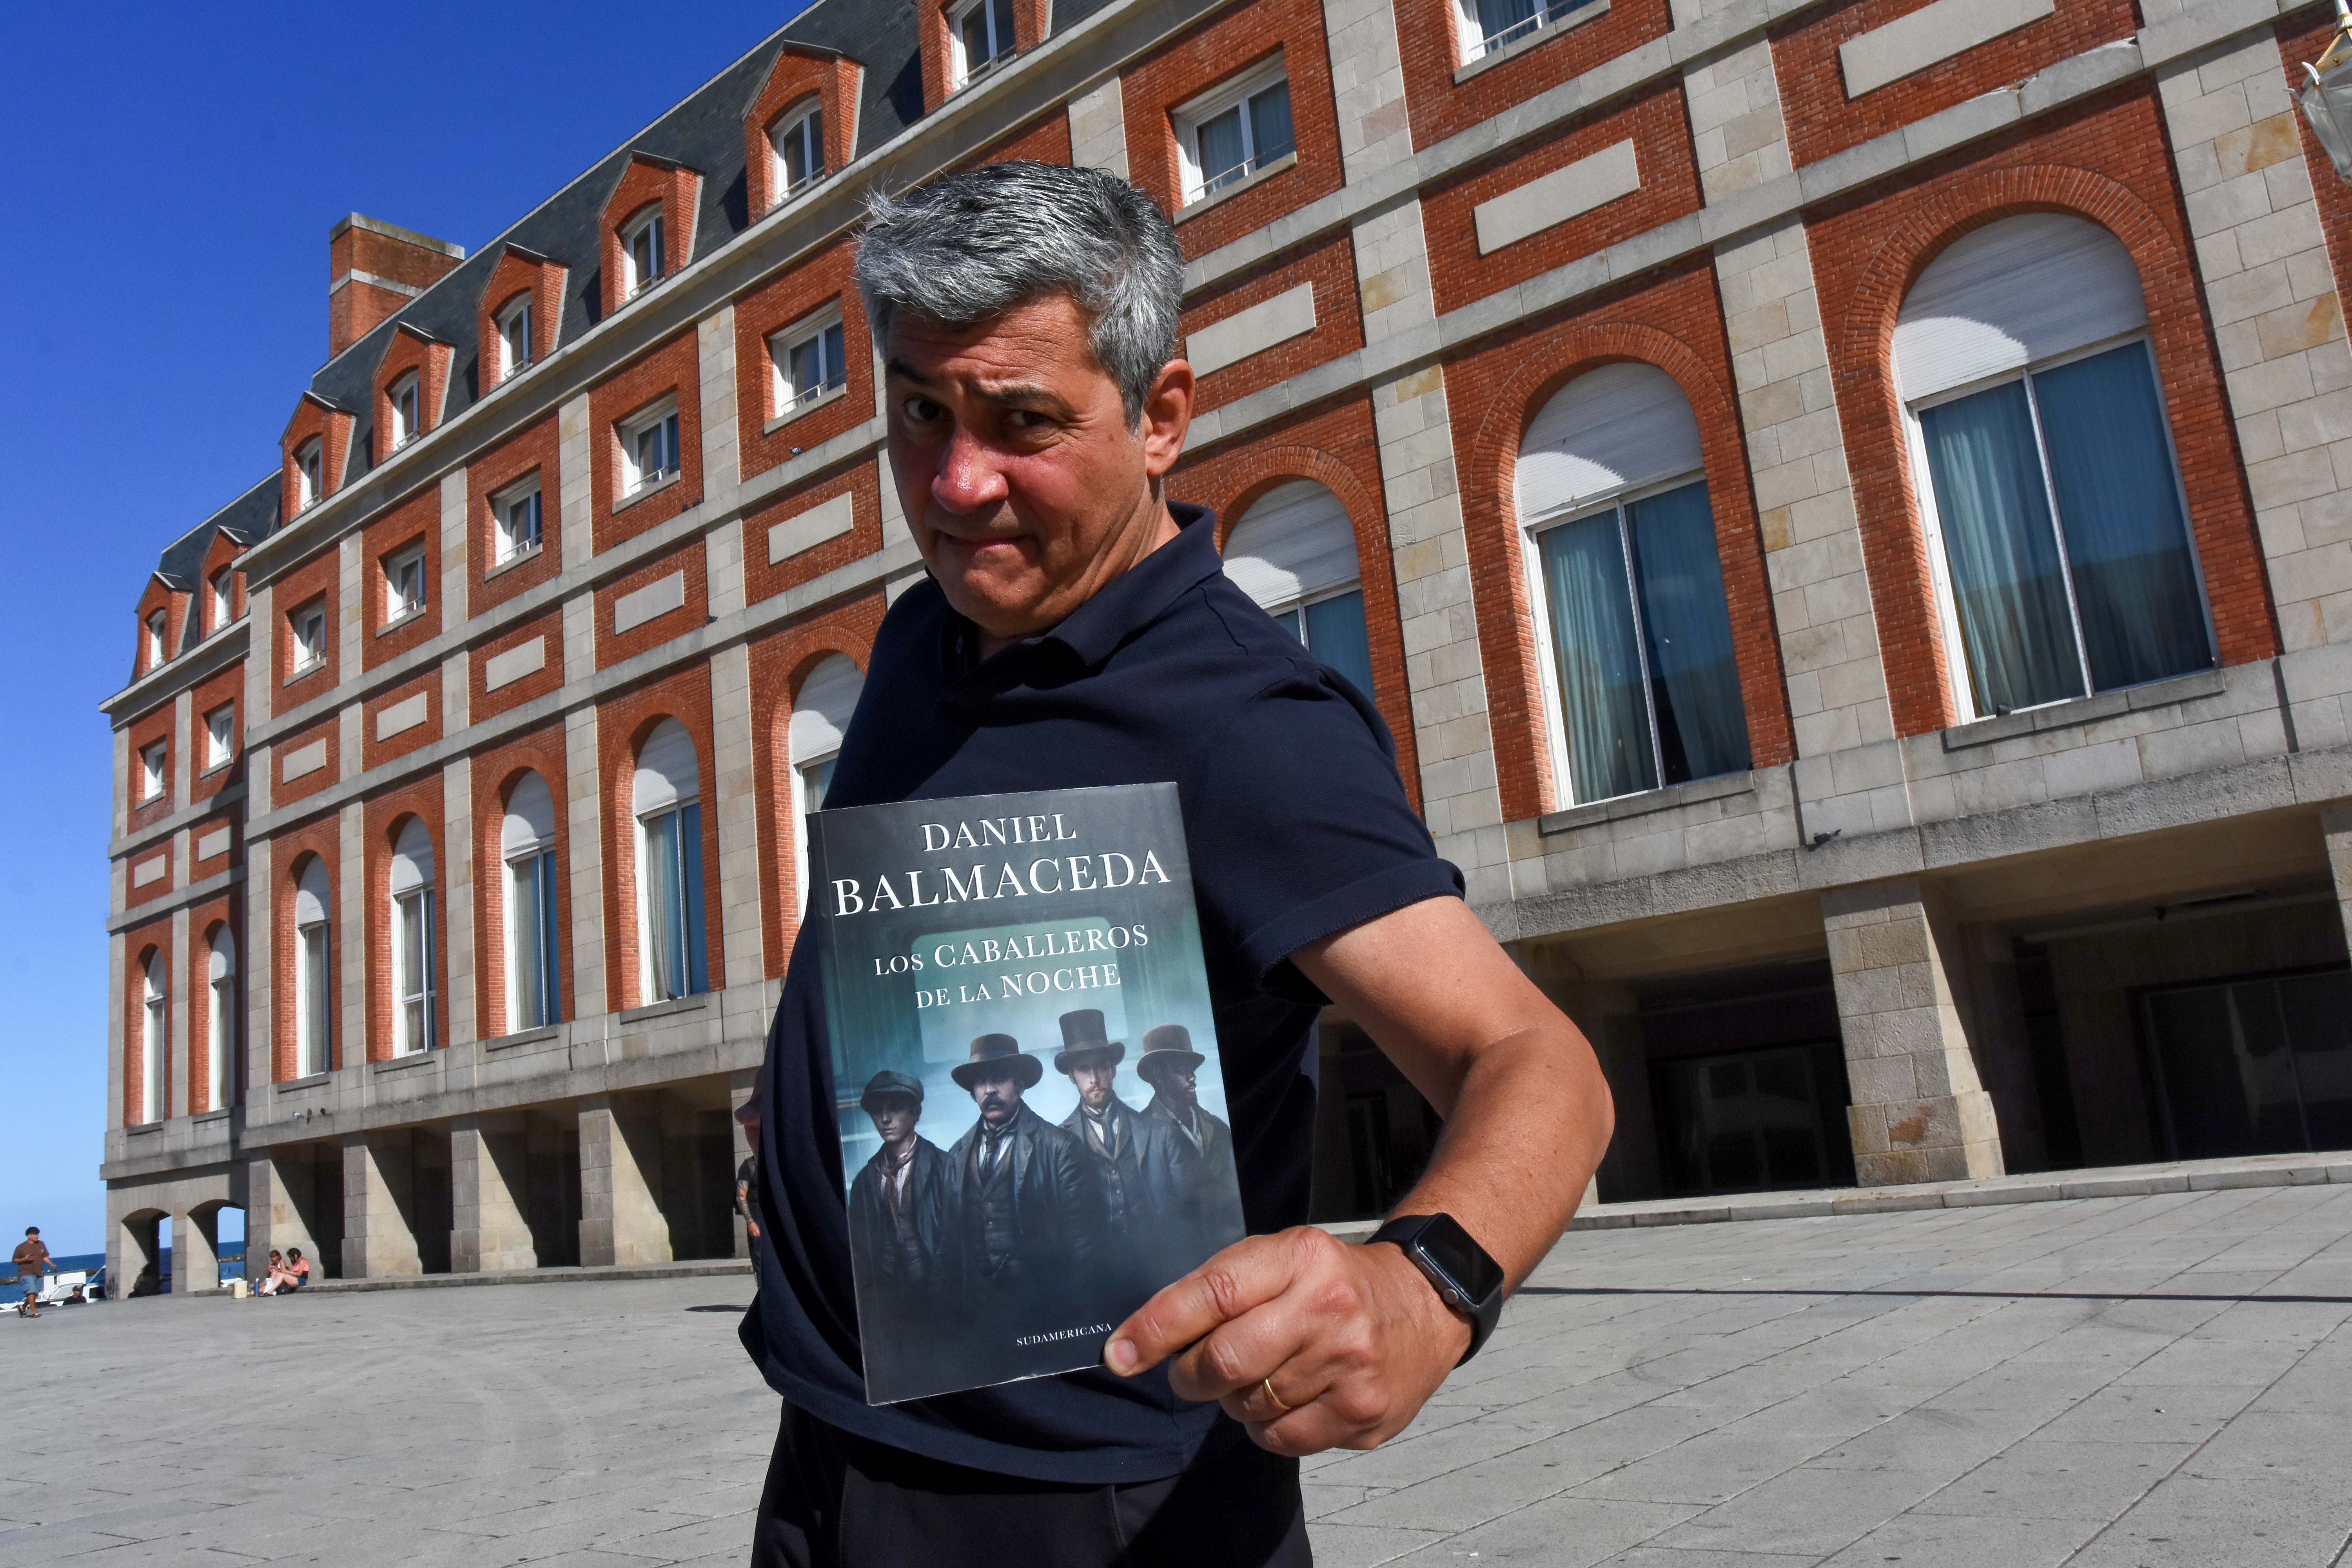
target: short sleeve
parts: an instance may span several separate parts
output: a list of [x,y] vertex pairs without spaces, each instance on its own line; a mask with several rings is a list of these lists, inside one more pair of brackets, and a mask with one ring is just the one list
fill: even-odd
[[1437,856],[1432,837],[1406,795],[1386,726],[1365,700],[1318,667],[1301,664],[1245,703],[1224,728],[1209,755],[1199,811],[1188,827],[1197,900],[1204,924],[1224,935],[1250,980],[1262,988],[1309,1004],[1326,1001],[1287,962],[1299,948],[1429,898],[1462,894],[1458,869]]

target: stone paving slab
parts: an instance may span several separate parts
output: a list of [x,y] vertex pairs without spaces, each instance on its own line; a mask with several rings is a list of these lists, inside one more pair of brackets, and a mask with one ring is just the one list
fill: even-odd
[[[2127,1196],[1838,1212],[1735,1225],[1622,1226],[1572,1234],[1509,1306],[1489,1350],[1447,1384],[1406,1435],[1376,1451],[1317,1456],[1304,1472],[1312,1537],[1325,1568],[1496,1560],[1577,1568],[1789,1568],[1991,1564],[1995,1568],[2340,1568],[2352,1562],[2352,1182],[2186,1184]],[[53,1310],[37,1323],[0,1315],[0,1347],[19,1412],[39,1412],[0,1463],[0,1565],[236,1563],[709,1568],[742,1563],[777,1406],[738,1349],[733,1312],[749,1296],[738,1277],[525,1282],[505,1291],[320,1292],[282,1301],[163,1299]]]

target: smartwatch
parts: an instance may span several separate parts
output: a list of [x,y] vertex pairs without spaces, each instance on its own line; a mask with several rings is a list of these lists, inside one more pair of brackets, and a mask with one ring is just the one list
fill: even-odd
[[1449,1215],[1403,1215],[1391,1220],[1368,1238],[1367,1244],[1393,1243],[1422,1271],[1446,1306],[1471,1324],[1473,1336],[1457,1366],[1467,1363],[1485,1344],[1497,1324],[1504,1297],[1505,1269]]

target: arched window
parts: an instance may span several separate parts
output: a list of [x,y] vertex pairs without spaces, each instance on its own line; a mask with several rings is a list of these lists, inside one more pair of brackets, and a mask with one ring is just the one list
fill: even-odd
[[1255,501],[1234,525],[1223,550],[1225,574],[1325,664],[1369,696],[1373,687],[1354,529],[1344,506],[1334,493],[1318,482],[1301,479],[1280,484]]
[[1648,364],[1620,362],[1588,372],[1560,389],[1534,417],[1522,442],[1516,470],[1517,512],[1527,536],[1530,573],[1545,609],[1538,626],[1554,708],[1553,766],[1582,803],[1748,769],[1749,748],[1696,419],[1680,387],[1664,372]]
[[394,1054],[405,1055],[428,1050],[436,1045],[436,957],[434,942],[434,856],[430,836],[421,817],[408,817],[396,841],[390,871],[394,987]]
[[232,1104],[234,1095],[234,1076],[232,1067],[236,1047],[236,954],[234,935],[225,924],[212,934],[207,971],[208,1014],[207,1018],[208,1095],[205,1110],[217,1111]]
[[323,860],[315,855],[306,862],[299,876],[295,901],[297,1010],[297,1078],[330,1071],[331,1064],[332,1032],[331,1002],[332,989],[331,926],[331,889]]
[[641,941],[641,1003],[645,1005],[708,991],[708,977],[698,758],[692,740],[678,721],[667,717],[656,725],[640,748],[634,783],[633,813],[637,824],[638,903]]
[[296,454],[296,510],[305,509],[320,500],[323,494],[323,445],[320,438],[312,437],[299,447]]
[[2210,668],[2214,649],[2134,261],[2113,234],[2080,217],[2044,212],[2000,220],[1955,240],[1923,273],[1900,309],[1894,335],[1893,373],[1905,405],[1919,503],[1930,537],[1948,645],[1958,647],[1954,694],[1963,711],[1986,717]]
[[775,202],[779,204],[826,172],[821,100],[810,98],[791,107],[770,125],[769,138],[776,156],[772,183]]
[[863,688],[863,675],[847,657],[836,654],[822,658],[808,673],[794,698],[787,735],[793,796],[796,887],[805,898],[808,888],[805,820],[808,814],[822,809],[843,738]]
[[142,1003],[140,1042],[141,1085],[140,1122],[163,1121],[167,1113],[164,1100],[164,1065],[168,1046],[166,996],[163,983],[163,965],[161,955],[151,952],[142,964]]
[[556,821],[551,793],[541,775],[530,772],[518,781],[509,795],[502,829],[501,856],[506,873],[506,942],[509,1031],[519,1031],[553,1024],[561,1020]]

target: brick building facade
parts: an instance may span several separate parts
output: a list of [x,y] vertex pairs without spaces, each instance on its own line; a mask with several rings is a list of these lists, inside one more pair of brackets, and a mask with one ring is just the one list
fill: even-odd
[[[2324,40],[2326,8],[2258,0],[1016,0],[1009,6],[822,0],[477,253],[353,215],[331,235],[331,357],[293,404],[268,476],[168,547],[139,598],[132,679],[104,707],[114,729],[109,1259],[135,1285],[166,1215],[195,1285],[222,1206],[245,1208],[253,1248],[297,1245],[345,1276],[732,1256],[735,1130],[799,919],[801,814],[817,801],[886,605],[922,572],[883,455],[877,356],[846,280],[860,192],[1001,157],[1074,161],[1132,177],[1176,218],[1202,404],[1172,493],[1218,509],[1232,574],[1388,715],[1414,798],[1487,923],[1597,1043],[1620,1105],[1601,1197],[1916,1181],[2352,1141],[2345,922],[2352,905],[2352,370],[2339,300],[2352,199],[2290,111],[2290,71]],[[1434,1118],[1343,1016],[1322,1031],[1316,1205],[1327,1215],[1379,1210],[1425,1159]]]

